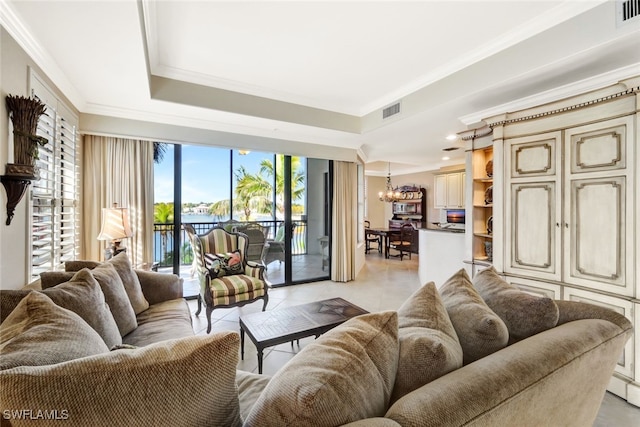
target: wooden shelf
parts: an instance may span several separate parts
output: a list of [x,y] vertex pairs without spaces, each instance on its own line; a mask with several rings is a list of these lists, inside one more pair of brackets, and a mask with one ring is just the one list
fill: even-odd
[[486,266],[488,266],[487,267],[492,265],[492,262],[488,260],[488,257],[474,257],[472,261],[475,264]]
[[474,232],[474,236],[486,238],[488,238],[492,239],[494,235],[485,233],[480,233]]
[[474,178],[474,181],[477,182],[487,183],[491,183],[493,182],[493,178]]
[[481,204],[483,205],[478,204],[474,204],[474,207],[481,208],[493,208],[493,204]]

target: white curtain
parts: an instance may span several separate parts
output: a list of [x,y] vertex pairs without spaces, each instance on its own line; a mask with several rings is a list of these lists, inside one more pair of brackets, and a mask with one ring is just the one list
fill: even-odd
[[153,142],[91,135],[85,135],[83,139],[83,214],[82,259],[103,261],[106,242],[96,240],[100,231],[102,218],[101,208],[112,207],[115,202],[120,207],[128,207],[130,224],[134,234],[132,238],[126,239],[123,243],[126,247],[132,263],[135,267],[140,267],[145,263],[152,263],[153,257]]
[[332,240],[331,275],[331,280],[339,282],[346,282],[355,279],[354,255],[355,251],[357,224],[357,164],[339,161],[334,161],[334,169],[332,217],[333,221]]

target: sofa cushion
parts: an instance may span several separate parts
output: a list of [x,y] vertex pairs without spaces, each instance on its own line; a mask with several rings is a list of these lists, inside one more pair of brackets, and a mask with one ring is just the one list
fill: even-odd
[[[0,370],[10,369],[19,366],[28,366],[49,365],[79,358],[109,352],[108,348],[100,336],[78,315],[56,304],[47,296],[38,292],[32,291],[27,293],[0,326]],[[7,389],[3,382],[1,389]],[[24,407],[20,405],[14,408]]]
[[56,365],[16,368],[0,372],[0,400],[5,408],[19,408],[66,409],[72,424],[80,426],[109,427],[119,422],[131,426],[240,426],[238,398],[235,376],[239,349],[239,335],[233,331],[166,341],[134,350],[122,350],[74,360]]
[[268,375],[258,374],[238,370],[236,373],[236,381],[238,388],[240,415],[243,421],[247,419],[249,413],[265,388],[272,378]]
[[41,289],[47,289],[55,286],[62,283],[67,282],[73,277],[74,273],[81,269],[72,272],[70,271],[48,271],[40,273],[40,285]]
[[552,298],[535,296],[522,291],[515,286],[510,284],[501,278],[492,266],[477,273],[473,279],[473,285],[486,303],[505,323],[509,331],[509,342],[516,342],[556,326],[559,314],[557,305]]
[[392,402],[431,381],[453,370],[461,367],[463,363],[463,352],[454,328],[434,283],[430,281],[408,298],[398,311],[399,337],[399,354],[398,369],[392,397]]
[[[138,314],[150,307],[148,302],[145,298],[139,280],[132,267],[126,252],[122,252],[105,262],[114,266],[124,285],[128,297],[135,313]],[[65,271],[77,271],[83,268],[87,268],[92,269],[101,264],[99,262],[91,261],[67,261],[65,264]]]
[[[121,336],[126,335],[137,327],[136,315],[127,294],[122,281],[114,266],[108,263],[104,263],[96,266],[90,271],[92,275],[97,281],[102,291],[116,323]],[[42,289],[46,289],[70,280],[73,276],[74,272],[55,272],[43,272],[40,276]]]
[[487,305],[482,298],[474,288],[468,275],[465,270],[461,269],[445,282],[439,290],[442,298],[463,350],[463,361],[465,365],[488,355],[505,347],[508,343],[508,329],[504,323]]
[[364,418],[383,416],[389,403],[397,369],[398,351],[398,336],[397,313],[392,311],[357,316],[331,330],[303,349],[273,376],[247,417],[246,425],[275,426],[291,425],[300,426],[320,426],[339,425]]
[[[116,323],[99,285],[88,269],[83,269],[72,276],[70,281],[39,291],[50,297],[57,305],[70,310],[77,314],[95,330],[102,338],[108,347],[123,343]],[[6,295],[14,294],[15,298],[9,297],[15,301],[19,296],[20,299],[28,294],[31,290],[24,289],[20,290],[10,290],[2,291],[2,297],[4,301]]]
[[140,347],[164,340],[178,338],[193,336],[192,320],[190,310],[186,300],[180,298],[159,303],[152,305],[146,310],[137,316],[138,327],[122,339],[124,344],[135,345]]

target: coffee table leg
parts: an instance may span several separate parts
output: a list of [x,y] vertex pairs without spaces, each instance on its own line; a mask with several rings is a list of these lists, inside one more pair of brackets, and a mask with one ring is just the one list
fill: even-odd
[[241,340],[241,360],[244,360],[244,350],[245,332],[244,330],[241,326],[240,330]]
[[258,366],[259,374],[262,374],[263,366],[263,350],[262,348],[258,348],[257,359],[258,357]]

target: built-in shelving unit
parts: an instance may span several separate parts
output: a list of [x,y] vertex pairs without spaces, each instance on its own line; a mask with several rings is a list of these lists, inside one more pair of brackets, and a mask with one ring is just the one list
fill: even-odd
[[473,150],[472,155],[473,210],[472,217],[473,236],[472,261],[476,262],[480,261],[484,261],[488,263],[492,262],[492,249],[493,241],[492,227],[489,226],[489,222],[493,215],[493,198],[492,193],[493,187],[493,181],[492,170],[486,166],[493,161],[493,149],[491,145],[489,147]]

